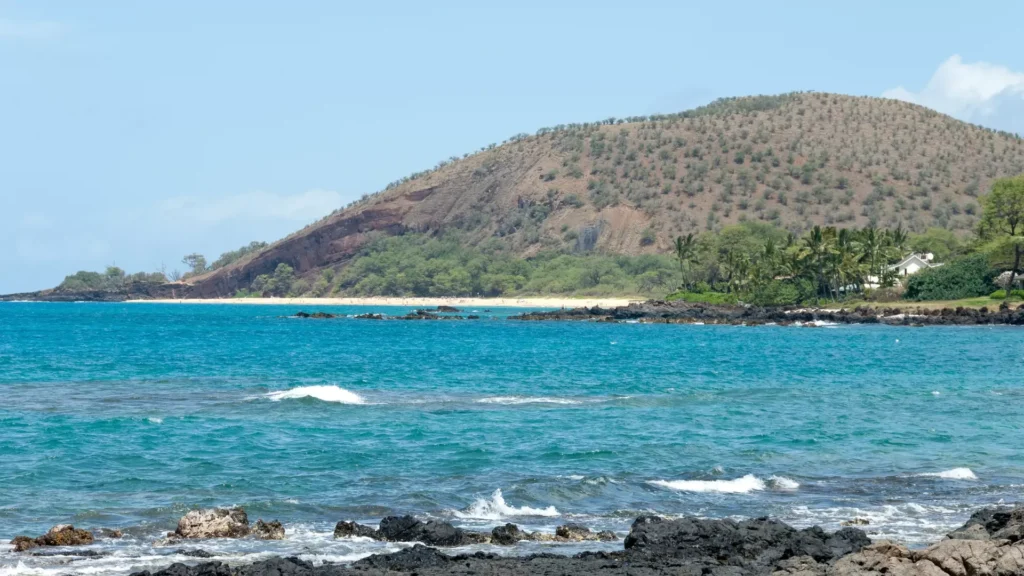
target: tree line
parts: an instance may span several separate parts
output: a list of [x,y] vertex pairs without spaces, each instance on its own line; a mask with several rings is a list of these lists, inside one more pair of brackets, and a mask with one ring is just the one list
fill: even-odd
[[[753,226],[753,237],[735,228],[726,228],[716,236],[689,234],[675,238],[674,251],[682,282],[676,298],[721,302],[740,300],[760,304],[788,304],[814,300],[836,301],[852,295],[863,296],[868,289],[895,289],[899,282],[898,271],[892,266],[911,252],[932,252],[941,260],[964,260],[963,264],[942,270],[931,269],[906,281],[907,295],[914,298],[957,298],[982,295],[1000,286],[1007,297],[1013,296],[1019,281],[1024,250],[1024,175],[996,181],[990,194],[982,198],[984,213],[974,238],[961,238],[946,230],[936,228],[919,235],[910,235],[903,229],[813,227],[800,238],[770,226]],[[999,283],[994,280],[1003,269],[1008,269]],[[734,298],[701,295],[710,294],[732,294]]]

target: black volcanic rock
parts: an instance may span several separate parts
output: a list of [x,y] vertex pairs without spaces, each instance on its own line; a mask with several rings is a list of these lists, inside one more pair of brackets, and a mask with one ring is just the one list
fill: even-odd
[[[553,554],[536,554],[519,557],[483,553],[450,555],[420,544],[392,554],[372,555],[349,566],[326,564],[315,566],[295,559],[279,558],[226,570],[225,565],[214,562],[189,568],[179,564],[153,574],[139,573],[144,576],[378,576],[403,574],[424,576],[459,575],[517,576],[534,575],[596,576],[613,575],[648,576],[668,574],[727,576],[768,576],[778,569],[778,574],[824,574],[842,554],[858,553],[869,541],[859,529],[847,528],[830,535],[819,528],[798,530],[782,523],[766,519],[743,521],[690,519],[668,520],[652,516],[637,518],[626,541],[625,550],[617,552],[585,552],[572,557]],[[422,521],[410,516],[383,518],[378,536],[391,541],[431,542],[447,546],[478,542],[482,535],[461,530],[443,522]],[[510,545],[527,537],[514,523],[494,528],[490,537],[495,544]],[[560,529],[562,540],[595,539],[597,534],[581,526],[564,524]],[[360,531],[358,523],[338,523],[342,533],[348,534]]]
[[453,562],[452,558],[433,548],[419,544],[392,554],[372,555],[353,564],[353,569],[370,568],[387,572],[395,571],[402,572],[419,572],[425,569],[445,567]]
[[368,526],[363,525],[350,521],[339,521],[336,525],[333,534],[335,538],[354,537],[367,537],[377,539],[379,536],[376,530]]
[[995,539],[1005,539],[1015,543],[1024,539],[1024,507],[1011,508],[1007,507],[1000,507],[996,508],[985,508],[974,513],[963,526],[947,536],[952,539],[984,540]]
[[756,570],[767,570],[782,560],[794,556],[809,556],[818,562],[830,562],[843,555],[859,550],[871,542],[862,531],[854,528],[845,528],[834,534],[828,534],[816,527],[803,530],[797,530],[783,523],[765,518],[737,522],[730,520],[708,520],[691,518],[668,520],[648,516],[636,519],[624,543],[626,550],[634,557],[683,559],[708,564],[716,561],[732,566]]
[[503,526],[494,527],[491,533],[491,542],[494,544],[508,546],[517,544],[520,541],[530,539],[530,535],[520,529],[516,524],[508,523]]
[[531,312],[509,317],[513,320],[573,320],[615,322],[635,321],[649,323],[693,323],[737,325],[792,324],[800,323],[813,326],[816,321],[842,324],[878,324],[915,326],[938,325],[1024,325],[1024,309],[1002,308],[995,312],[963,308],[935,310],[913,307],[876,309],[861,307],[852,310],[810,309],[732,305],[717,305],[676,301],[670,302],[653,300],[610,309],[597,307],[545,312]]
[[257,539],[270,540],[283,540],[285,537],[285,530],[281,523],[277,520],[266,522],[259,518],[252,528],[250,534]]
[[408,515],[400,517],[393,516],[382,519],[377,534],[380,539],[395,542],[420,542],[426,545],[451,547],[479,543],[485,539],[480,536],[455,527],[448,523],[432,520],[422,521]]

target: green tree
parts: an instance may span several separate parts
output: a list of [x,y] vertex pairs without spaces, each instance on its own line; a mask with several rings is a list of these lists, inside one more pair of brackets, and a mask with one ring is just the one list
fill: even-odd
[[801,252],[801,258],[807,260],[815,272],[816,290],[816,302],[817,296],[825,285],[825,274],[826,260],[832,251],[829,236],[825,230],[816,224],[809,232],[807,236],[803,238],[803,248]]
[[256,293],[266,294],[273,296],[286,296],[292,291],[293,285],[296,281],[293,268],[289,265],[285,263],[279,263],[275,269],[274,274],[266,274],[260,275],[252,282],[252,291]]
[[192,275],[199,275],[206,271],[207,267],[207,261],[203,255],[197,253],[194,253],[183,256],[182,263],[189,267]]
[[685,286],[689,289],[691,285],[689,274],[689,268],[695,257],[696,253],[696,241],[693,233],[689,233],[686,237],[679,236],[675,239],[674,246],[674,252],[679,264],[681,277]]
[[867,265],[868,270],[868,274],[875,277],[875,282],[881,284],[881,280],[882,272],[881,267],[885,260],[885,245],[883,235],[879,233],[874,227],[867,227],[862,230],[860,236],[861,261]]
[[961,254],[964,250],[964,242],[957,234],[950,230],[942,228],[933,227],[927,229],[924,233],[911,235],[908,244],[912,251],[922,253],[933,253],[937,261],[944,262]]
[[993,185],[991,193],[981,199],[984,208],[981,224],[981,237],[991,240],[993,247],[1010,252],[1012,261],[1011,272],[1008,285],[1012,287],[1016,277],[1020,271],[1021,260],[1024,253],[1024,175],[997,180]]

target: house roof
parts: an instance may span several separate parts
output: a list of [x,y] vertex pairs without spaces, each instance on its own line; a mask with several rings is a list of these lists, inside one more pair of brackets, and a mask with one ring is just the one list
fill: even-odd
[[911,253],[896,264],[894,266],[898,268],[903,267],[908,264],[912,262],[916,261],[925,267],[930,267],[935,266],[931,262],[922,255],[917,253]]
[[890,266],[889,269],[892,270],[903,268],[914,262],[918,263],[920,268],[933,268],[942,266],[942,263],[935,263],[930,260],[930,254],[926,255],[918,253],[911,253],[895,264]]

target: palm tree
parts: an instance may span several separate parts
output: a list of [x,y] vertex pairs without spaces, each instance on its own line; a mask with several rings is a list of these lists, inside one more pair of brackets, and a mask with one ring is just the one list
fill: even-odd
[[838,297],[838,292],[848,286],[851,281],[857,281],[857,269],[852,265],[856,248],[852,234],[849,229],[844,228],[837,231],[835,242],[835,251],[831,258],[833,269],[834,288],[833,295]]
[[807,259],[815,271],[816,275],[816,301],[822,287],[825,282],[825,270],[826,258],[831,251],[826,231],[822,229],[819,225],[815,225],[803,239],[804,246],[801,252],[802,258]]
[[749,273],[749,259],[746,254],[741,253],[734,250],[729,250],[723,263],[727,276],[726,280],[729,291],[734,293],[739,291],[741,287],[747,283],[747,277]]
[[690,288],[688,269],[690,263],[694,260],[696,253],[696,240],[693,233],[689,233],[686,237],[679,236],[675,239],[674,246],[675,255],[679,262],[681,276],[685,287],[689,290]]
[[889,242],[899,253],[899,257],[901,258],[905,255],[906,247],[909,237],[908,233],[903,229],[901,224],[895,229],[890,231],[889,236]]
[[755,269],[754,280],[759,285],[763,285],[769,283],[775,278],[778,267],[778,263],[780,252],[773,238],[769,238],[764,245]]
[[868,268],[868,274],[875,277],[875,283],[881,286],[881,278],[880,261],[884,259],[885,252],[884,239],[884,234],[879,234],[875,228],[870,226],[863,229],[860,234],[861,262],[866,261]]

